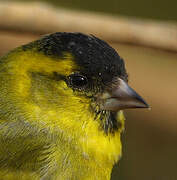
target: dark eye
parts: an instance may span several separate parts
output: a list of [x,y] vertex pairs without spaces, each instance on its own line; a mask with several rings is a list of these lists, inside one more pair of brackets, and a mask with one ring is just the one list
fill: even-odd
[[72,74],[68,77],[69,79],[69,84],[73,87],[77,88],[81,88],[87,85],[88,82],[87,77],[84,76],[79,74]]

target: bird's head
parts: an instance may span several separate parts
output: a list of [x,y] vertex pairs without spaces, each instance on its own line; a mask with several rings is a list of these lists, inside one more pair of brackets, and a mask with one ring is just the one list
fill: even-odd
[[16,103],[16,108],[19,107],[28,113],[34,118],[41,119],[46,123],[55,125],[57,124],[66,126],[70,126],[69,124],[75,124],[76,130],[78,126],[84,126],[88,119],[92,119],[92,121],[100,121],[99,123],[106,132],[113,131],[118,127],[117,122],[115,119],[116,113],[120,110],[130,108],[140,108],[149,107],[146,103],[133,89],[128,86],[128,78],[123,59],[119,56],[117,52],[105,42],[93,36],[89,36],[79,33],[54,33],[46,36],[40,39],[15,50],[8,55],[8,72],[4,71],[10,76],[12,80],[9,86],[14,88],[13,89],[11,97],[15,100],[13,102],[22,102],[20,103]]

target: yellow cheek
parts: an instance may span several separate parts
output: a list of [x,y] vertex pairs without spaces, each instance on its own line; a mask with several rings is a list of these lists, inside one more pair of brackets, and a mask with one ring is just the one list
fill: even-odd
[[37,72],[46,74],[50,74],[53,72],[57,72],[62,75],[67,76],[77,69],[78,68],[74,61],[73,57],[72,55],[68,53],[64,53],[61,59],[58,58],[47,56],[34,50],[30,50],[28,51],[19,51],[15,53],[9,54],[8,57],[9,61],[11,59],[13,60],[8,63],[8,67],[9,71],[11,69],[14,75],[15,74],[19,74],[23,75],[30,71],[33,72]]
[[[52,75],[53,72],[56,72],[64,76],[68,76],[72,73],[78,68],[73,59],[72,55],[68,53],[64,53],[62,58],[60,59],[59,59],[52,57],[45,56],[45,55],[41,53],[35,52],[35,50],[23,51],[20,50],[15,53],[12,53],[8,55],[8,59],[10,60],[7,65],[8,70],[11,75],[13,78],[13,83],[14,89],[16,92],[16,94],[18,94],[22,97],[26,97],[30,94],[29,90],[31,86],[31,80],[30,73],[41,73],[45,75]],[[62,84],[61,86],[67,86],[63,84]]]

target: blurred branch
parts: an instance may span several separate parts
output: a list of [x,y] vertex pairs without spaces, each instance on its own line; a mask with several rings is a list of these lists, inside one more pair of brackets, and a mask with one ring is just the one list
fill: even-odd
[[0,40],[1,44],[0,49],[0,56],[3,55],[14,48],[30,42],[40,37],[38,36],[40,35],[37,35],[29,33],[21,33],[13,31],[9,31],[5,30],[4,31],[0,30]]
[[82,32],[96,35],[110,42],[117,42],[130,43],[140,45],[148,46],[165,50],[177,51],[177,23],[163,22],[155,22],[157,21],[130,18],[122,17],[115,17],[85,12],[81,12],[62,9],[57,9],[50,6],[46,4],[36,3],[28,3],[6,2],[0,2],[0,30],[10,30],[15,31],[30,32],[34,33],[39,34],[49,33],[57,31],[67,31]]

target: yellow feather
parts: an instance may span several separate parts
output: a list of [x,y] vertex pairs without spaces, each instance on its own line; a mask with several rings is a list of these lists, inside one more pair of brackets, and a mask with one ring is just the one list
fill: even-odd
[[[120,133],[122,132],[124,124],[124,117],[122,111],[118,112],[117,120],[122,124],[122,128],[113,134],[106,134],[100,128],[100,122],[99,115],[96,120],[94,115],[90,110],[90,100],[84,96],[80,96],[71,89],[67,85],[64,81],[55,82],[44,76],[41,77],[39,73],[49,76],[55,71],[63,75],[67,76],[77,69],[77,67],[73,60],[73,57],[69,54],[65,53],[65,58],[59,60],[52,57],[48,57],[34,51],[23,51],[19,49],[7,56],[3,64],[0,68],[0,82],[1,100],[5,102],[0,102],[0,109],[2,115],[1,119],[0,142],[0,156],[4,157],[4,164],[0,163],[0,174],[1,180],[26,180],[30,179],[37,180],[43,177],[44,179],[65,180],[71,179],[74,180],[89,180],[93,179],[104,180],[109,180],[113,165],[117,162],[121,155],[121,148]],[[36,77],[31,77],[29,73],[35,73]],[[10,116],[5,116],[10,112]],[[2,83],[6,81],[5,85]]]

